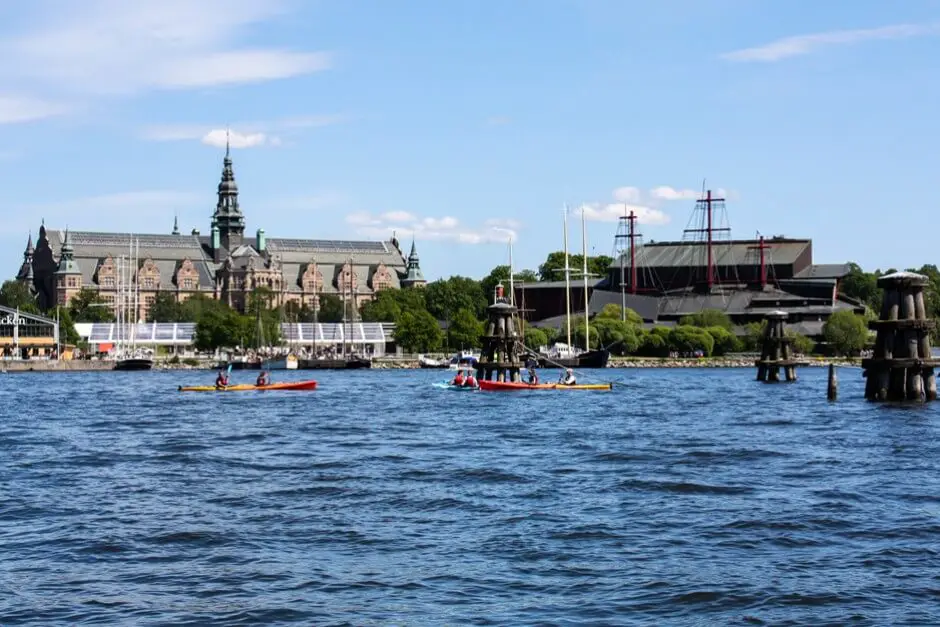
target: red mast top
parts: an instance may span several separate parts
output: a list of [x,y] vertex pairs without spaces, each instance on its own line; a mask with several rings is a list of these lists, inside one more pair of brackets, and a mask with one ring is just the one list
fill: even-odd
[[767,273],[765,255],[765,251],[771,249],[770,245],[765,243],[764,236],[759,236],[759,243],[756,245],[749,246],[748,249],[759,251],[760,267],[760,283],[762,290],[767,286]]
[[730,228],[717,228],[713,226],[713,214],[712,203],[725,202],[725,198],[713,198],[711,189],[708,189],[705,198],[702,198],[697,201],[697,208],[703,204],[705,205],[706,219],[706,224],[704,229],[686,229],[685,232],[694,233],[706,233],[706,239],[707,262],[706,273],[706,281],[710,292],[715,282],[713,251],[712,247],[713,243],[713,234],[717,232],[726,231],[730,231]]
[[635,256],[636,245],[636,239],[637,235],[635,226],[637,221],[637,217],[632,209],[627,218],[629,225],[629,232],[631,269],[630,292],[635,295],[637,292],[637,272]]

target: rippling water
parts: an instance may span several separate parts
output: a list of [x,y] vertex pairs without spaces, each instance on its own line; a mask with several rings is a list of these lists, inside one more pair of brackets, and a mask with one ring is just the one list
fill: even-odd
[[[173,372],[6,375],[0,379],[0,625],[379,624],[860,624],[923,625],[940,623],[940,405],[907,410],[864,403],[860,370],[841,370],[840,402],[827,404],[823,369],[802,369],[797,385],[762,385],[746,370],[609,370],[600,374],[625,382],[611,393],[456,393],[430,387],[444,376],[440,371],[316,372],[322,388],[314,393],[179,394],[176,385],[211,382],[213,373]],[[301,378],[312,373],[283,373],[277,378]]]

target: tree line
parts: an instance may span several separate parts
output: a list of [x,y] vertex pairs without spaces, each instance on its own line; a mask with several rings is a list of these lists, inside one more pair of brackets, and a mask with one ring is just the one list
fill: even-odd
[[[346,310],[347,319],[395,323],[395,342],[407,352],[431,352],[479,348],[488,306],[491,302],[497,284],[509,285],[509,266],[500,264],[481,280],[458,276],[432,282],[422,289],[382,290],[355,312]],[[195,348],[206,351],[227,347],[269,345],[280,343],[280,322],[340,322],[344,315],[344,303],[334,294],[321,294],[318,311],[292,302],[278,308],[273,294],[265,287],[251,293],[245,313],[234,310],[225,303],[199,293],[179,303],[171,292],[158,292],[148,312],[147,321],[172,322],[191,322],[196,324]],[[591,320],[589,344],[591,348],[607,347],[613,354],[659,357],[678,352],[717,356],[737,352],[758,350],[764,323],[748,325],[742,338],[734,335],[732,321],[720,310],[708,310],[683,318],[676,326],[645,329],[641,317],[630,309],[623,313],[618,305],[608,305]],[[41,313],[31,292],[18,281],[7,281],[0,288],[0,304],[60,319],[64,342],[79,343],[73,322],[112,322],[115,316],[109,305],[91,288],[82,289],[66,306]],[[824,337],[832,352],[855,355],[870,340],[865,317],[842,311],[833,314],[824,328]],[[868,318],[880,310],[881,290],[876,287],[877,277],[894,270],[865,272],[856,264],[850,264],[850,274],[843,280],[841,292],[869,307]],[[563,278],[564,253],[553,251],[537,269],[514,272],[515,282],[555,281]],[[563,330],[536,327],[521,322],[526,346],[536,349],[562,339]],[[940,318],[940,270],[930,264],[915,271],[931,278],[925,299],[930,315]],[[588,273],[605,275],[613,259],[608,256],[595,256],[587,258]],[[585,346],[583,317],[570,320],[573,344]],[[814,347],[811,339],[793,334],[797,352],[810,353]],[[580,255],[570,255],[570,267],[578,270],[584,263]]]

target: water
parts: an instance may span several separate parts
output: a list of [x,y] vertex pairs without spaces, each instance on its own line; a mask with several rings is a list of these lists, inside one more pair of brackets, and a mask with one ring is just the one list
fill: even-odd
[[163,625],[250,624],[349,625],[534,624],[926,625],[940,623],[940,469],[939,406],[911,409],[877,407],[863,402],[860,370],[841,370],[840,402],[826,403],[824,369],[802,369],[797,385],[756,384],[752,369],[734,370],[608,370],[601,374],[627,382],[610,393],[455,393],[430,387],[446,375],[440,371],[278,373],[278,379],[313,376],[322,382],[318,392],[179,394],[176,385],[211,382],[213,373],[183,372],[6,375],[0,381],[0,625]]

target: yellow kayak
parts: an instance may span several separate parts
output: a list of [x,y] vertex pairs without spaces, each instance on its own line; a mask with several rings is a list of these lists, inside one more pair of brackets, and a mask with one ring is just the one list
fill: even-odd
[[480,380],[478,383],[481,389],[485,391],[506,391],[529,390],[612,390],[612,383],[590,384],[578,384],[568,385],[557,383],[530,384],[522,382],[502,382],[496,381]]
[[218,388],[214,386],[179,386],[178,391],[203,392],[256,391],[291,390],[315,390],[318,383],[314,380],[307,381],[273,383],[266,386],[258,386],[250,384],[244,384],[232,385],[222,388]]

